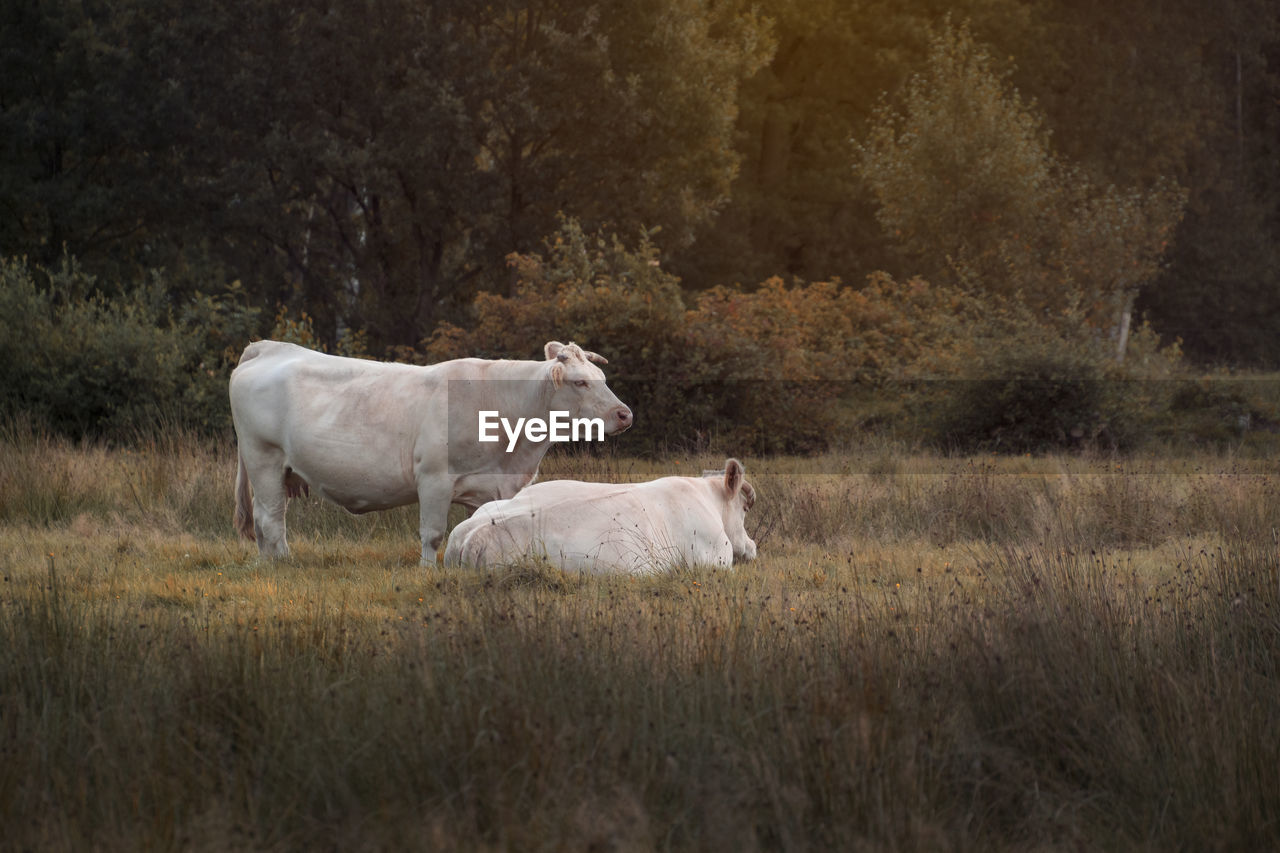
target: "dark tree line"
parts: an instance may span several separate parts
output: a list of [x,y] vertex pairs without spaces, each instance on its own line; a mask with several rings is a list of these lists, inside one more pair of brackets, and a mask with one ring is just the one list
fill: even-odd
[[[269,320],[277,304],[310,313],[322,338],[363,328],[373,348],[417,343],[445,320],[463,321],[476,292],[512,293],[511,253],[536,251],[562,215],[625,235],[650,234],[686,288],[762,281],[772,275],[861,283],[872,270],[944,278],[1051,306],[1068,287],[1096,297],[1106,317],[1133,310],[1203,360],[1280,365],[1280,20],[1263,0],[1133,2],[862,0],[617,0],[472,3],[467,0],[221,0],[195,5],[174,0],[5,0],[0,8],[0,253],[54,267],[67,252],[109,288],[162,268],[174,304],[236,280]],[[947,159],[899,132],[905,127],[949,129],[931,142],[967,152],[1003,151],[985,186],[962,157],[949,174],[930,165]],[[980,71],[946,101],[937,44],[948,32]],[[946,220],[919,216],[922,198],[950,187],[955,182]]]

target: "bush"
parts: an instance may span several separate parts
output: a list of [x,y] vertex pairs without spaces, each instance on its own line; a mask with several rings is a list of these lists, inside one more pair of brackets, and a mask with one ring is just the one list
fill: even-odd
[[994,308],[988,319],[973,328],[972,346],[951,352],[952,361],[916,401],[925,430],[936,443],[957,450],[983,450],[1020,453],[1085,447],[1122,448],[1138,444],[1167,413],[1170,383],[1162,381],[1176,369],[1180,354],[1175,347],[1161,352],[1148,328],[1135,335],[1136,357],[1123,365],[1115,361],[1109,342],[1096,336],[1068,314],[1057,326],[1039,322],[1022,309],[1008,305]]
[[180,411],[176,416],[179,423],[202,434],[226,433],[231,426],[227,383],[244,347],[257,336],[260,310],[248,304],[247,295],[237,279],[228,285],[218,294],[207,294],[197,291],[179,312],[176,326],[169,326],[182,338],[183,366],[180,395]]
[[677,279],[663,271],[648,234],[633,251],[614,238],[586,233],[568,220],[547,244],[548,254],[511,256],[515,284],[512,296],[482,293],[474,302],[475,324],[469,330],[447,324],[436,331],[425,352],[431,360],[469,355],[528,358],[536,356],[547,338],[575,339],[615,360],[609,371],[613,388],[636,410],[638,429],[624,439],[652,449],[667,443],[717,444],[723,450],[745,453],[809,452],[842,443],[857,427],[874,419],[951,448],[1021,452],[1095,445],[1118,447],[1135,443],[1167,408],[1168,383],[1143,381],[1173,375],[1180,355],[1175,347],[1162,350],[1148,327],[1135,331],[1126,365],[1115,364],[1112,345],[1085,320],[1086,308],[1071,308],[1053,315],[1036,314],[1016,301],[876,273],[858,290],[837,281],[789,284],[774,277],[755,289],[716,287],[699,295],[688,308]]
[[966,324],[981,313],[980,302],[953,289],[935,288],[918,278],[899,283],[884,273],[875,273],[861,290],[837,281],[787,284],[774,277],[752,291],[720,286],[702,295],[687,316],[690,358],[698,358],[697,373],[718,383],[719,393],[707,397],[725,433],[736,438],[737,445],[767,452],[813,451],[842,442],[864,415],[849,403],[855,396],[896,397],[895,384],[910,375],[915,365],[963,341]]
[[981,449],[1011,452],[1042,451],[1099,441],[1115,446],[1121,436],[1128,436],[1127,424],[1116,416],[1101,365],[1086,353],[1037,340],[1014,339],[986,354],[982,364],[991,374],[981,378],[956,380],[950,392],[950,405],[942,408],[936,427],[943,444],[962,449]]
[[0,413],[7,418],[30,418],[59,434],[74,437],[130,438],[153,431],[161,423],[208,433],[224,430],[229,423],[226,384],[228,372],[255,323],[256,310],[245,306],[237,282],[216,298],[198,294],[174,317],[167,304],[163,282],[155,273],[148,281],[111,299],[102,294],[93,278],[80,270],[73,258],[66,257],[55,272],[31,267],[23,259],[0,260],[0,308],[7,320],[0,332]]
[[[511,296],[481,292],[472,305],[476,323],[468,330],[447,323],[436,329],[423,354],[403,351],[400,356],[427,362],[466,356],[493,358],[540,358],[547,340],[574,341],[609,358],[609,386],[636,411],[641,430],[628,433],[628,442],[647,435],[649,447],[699,416],[689,391],[684,302],[678,279],[663,270],[649,234],[641,234],[635,249],[628,249],[617,236],[585,233],[576,222],[568,219],[546,243],[546,254],[513,255],[508,258],[514,283]],[[662,432],[651,428],[662,423]]]
[[72,259],[65,259],[59,270],[49,275],[50,286],[41,289],[24,261],[5,261],[0,289],[0,308],[8,319],[0,343],[0,363],[4,363],[3,406],[7,415],[25,412],[65,435],[114,434],[160,419],[164,401],[175,398],[182,359],[179,338],[156,326],[156,290],[145,288],[113,301],[92,289],[93,279],[80,272]]
[[1225,444],[1239,441],[1252,431],[1276,432],[1280,427],[1280,398],[1277,379],[1245,379],[1223,375],[1181,380],[1173,384],[1169,406],[1170,416],[1157,433],[1163,438],[1188,440],[1196,444]]
[[718,287],[703,293],[688,308],[677,278],[662,270],[656,249],[647,233],[632,250],[615,237],[585,234],[571,219],[547,243],[547,255],[515,255],[510,258],[515,284],[512,296],[481,293],[474,302],[475,323],[469,330],[446,324],[437,330],[423,352],[402,352],[397,355],[421,361],[465,356],[535,358],[548,338],[573,339],[611,358],[610,385],[637,413],[637,430],[622,439],[651,449],[668,444],[715,444],[730,452],[794,452],[821,449],[839,440],[849,429],[847,409],[840,401],[857,388],[880,388],[909,375],[907,367],[965,339],[967,326],[985,313],[980,300],[915,279],[900,284],[881,272],[858,291],[837,281],[787,284],[775,277],[751,292],[739,287]]
[[838,283],[822,282],[807,286],[788,287],[775,277],[753,292],[721,286],[701,295],[686,316],[688,346],[684,358],[693,381],[687,395],[701,403],[702,429],[712,424],[726,446],[764,452],[821,449],[837,427],[838,411],[834,405],[840,393],[847,353],[853,341],[851,323],[841,307],[846,295]]

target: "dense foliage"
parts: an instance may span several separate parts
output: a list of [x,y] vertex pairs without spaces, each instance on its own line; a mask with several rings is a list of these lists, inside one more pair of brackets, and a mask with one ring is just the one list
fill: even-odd
[[479,289],[500,285],[504,254],[536,245],[562,209],[590,221],[662,228],[673,248],[688,244],[729,191],[737,159],[731,145],[738,83],[766,57],[762,24],[702,0],[587,3],[574,0],[529,4],[375,0],[353,4],[220,0],[195,9],[174,0],[131,0],[122,4],[71,3],[11,4],[0,37],[0,135],[7,145],[0,173],[0,249],[48,264],[67,246],[92,272],[159,265],[231,270],[259,300],[306,309],[329,341],[344,327],[366,328],[377,346],[412,343]]
[[[1266,2],[1236,0],[1212,9],[1196,3],[1072,4],[1046,0],[948,3],[949,22],[937,3],[656,0],[596,3],[568,0],[474,4],[454,0],[284,3],[219,0],[195,10],[170,0],[85,3],[7,4],[0,24],[0,252],[53,266],[65,247],[93,274],[124,282],[161,266],[173,291],[213,290],[209,279],[240,280],[255,304],[308,310],[325,341],[349,327],[366,329],[375,348],[415,343],[441,320],[460,321],[476,291],[508,289],[504,255],[535,250],[560,211],[592,228],[659,228],[664,265],[693,289],[779,277],[858,282],[877,268],[934,279],[947,262],[1026,244],[1025,223],[1129,223],[1143,288],[1137,302],[1165,337],[1181,336],[1191,356],[1276,363],[1280,354],[1273,330],[1280,304],[1275,258],[1280,25]],[[1001,192],[941,223],[897,224],[906,186],[946,193],[944,167],[971,197],[1000,176],[945,157],[923,171],[907,159],[859,170],[853,139],[886,156],[884,118],[893,114],[924,127],[948,126],[954,150],[1000,154]],[[1071,280],[1119,274],[1118,259],[1075,234],[1075,256],[1058,263],[1038,245],[1033,252]],[[1175,186],[1186,192],[1186,214],[1174,234],[1161,233],[1177,222]],[[984,285],[1003,290],[1034,289],[1013,277]]]
[[1245,417],[1253,427],[1280,421],[1280,398],[1272,382],[1193,382],[1177,345],[1164,346],[1145,324],[1131,336],[1127,359],[1117,362],[1109,339],[1076,308],[1067,307],[1048,322],[1021,302],[877,273],[856,290],[837,282],[784,282],[774,277],[751,289],[719,287],[689,297],[663,269],[646,234],[633,251],[615,236],[588,234],[570,220],[549,240],[544,254],[513,255],[510,262],[517,283],[512,296],[482,294],[476,300],[472,327],[442,326],[422,350],[401,349],[400,357],[427,362],[469,354],[524,358],[541,350],[544,329],[555,329],[608,355],[611,386],[636,410],[642,428],[620,439],[633,449],[716,445],[730,452],[812,451],[846,443],[861,430],[887,430],[950,448],[1024,452],[1087,447],[1117,448],[1180,437],[1184,417],[1200,424],[1185,437],[1217,441],[1238,439],[1243,431],[1231,426]]
[[[1178,338],[1189,362],[1280,365],[1279,161],[1280,80],[1275,73],[1280,24],[1264,2],[1234,0],[1213,11],[1185,2],[1108,7],[1051,0],[939,3],[652,0],[501,2],[370,0],[354,3],[218,0],[195,10],[173,0],[57,1],[0,10],[0,242],[11,351],[34,347],[32,363],[5,367],[4,405],[72,434],[125,432],[162,415],[216,430],[226,417],[219,387],[236,352],[250,337],[275,333],[333,351],[424,360],[462,353],[530,357],[547,338],[577,338],[612,357],[619,386],[683,442],[729,431],[747,447],[794,450],[829,443],[842,426],[930,410],[929,435],[1008,434],[1001,426],[940,428],[932,397],[909,381],[969,378],[974,369],[1032,378],[1070,365],[1081,381],[1132,379],[1131,331],[1149,322],[1138,361]],[[1056,366],[1013,364],[1030,352],[1017,341],[1043,342]],[[1120,418],[1100,415],[1084,434],[1117,436]]]
[[425,361],[475,354],[497,357],[528,357],[541,349],[546,329],[583,342],[611,358],[610,383],[648,424],[648,446],[665,442],[703,444],[713,436],[729,446],[760,451],[810,450],[828,445],[845,419],[838,401],[860,388],[879,388],[907,376],[921,357],[959,344],[982,309],[981,303],[955,289],[937,289],[920,280],[899,283],[880,273],[858,291],[835,282],[786,283],[774,277],[754,289],[719,287],[687,296],[674,276],[665,271],[647,234],[633,250],[617,237],[585,233],[576,222],[567,221],[540,254],[513,255],[510,261],[517,285],[512,296],[481,294],[474,304],[475,324],[469,329],[444,325],[426,347]]
[[54,270],[33,269],[17,260],[0,263],[0,313],[7,319],[0,327],[0,415],[29,418],[62,434],[130,439],[161,424],[205,432],[224,430],[229,424],[225,379],[239,355],[240,345],[257,325],[257,309],[248,306],[237,281],[215,296],[197,293],[176,309],[166,303],[164,282],[158,278],[109,300],[95,280],[67,258]]
[[925,71],[907,81],[904,114],[884,106],[877,112],[866,144],[859,147],[858,170],[875,197],[877,218],[907,264],[936,283],[953,281],[972,289],[1002,293],[1041,311],[1059,312],[1073,301],[1089,306],[1083,321],[1110,330],[1119,348],[1126,344],[1128,319],[1136,293],[1155,276],[1186,199],[1180,188],[1162,179],[1148,190],[1095,186],[1085,170],[1056,156],[1040,117],[994,69],[991,55],[974,41],[968,28],[947,25],[931,42]]

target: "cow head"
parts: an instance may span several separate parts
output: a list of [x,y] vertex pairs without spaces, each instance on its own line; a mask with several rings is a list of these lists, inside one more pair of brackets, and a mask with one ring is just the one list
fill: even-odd
[[547,343],[544,350],[548,365],[548,378],[553,390],[550,409],[570,412],[570,417],[600,418],[604,421],[606,434],[615,434],[627,430],[633,423],[632,411],[619,400],[607,386],[603,371],[595,365],[607,363],[605,358],[593,352],[585,351],[574,343],[564,344],[553,340]]
[[723,478],[722,484],[717,483],[716,488],[724,502],[723,516],[725,531],[732,547],[735,560],[740,559],[746,561],[755,560],[757,553],[756,544],[747,533],[745,527],[745,515],[755,502],[756,493],[754,487],[745,480],[745,469],[737,459],[728,458],[723,473],[716,471],[704,473],[704,477]]

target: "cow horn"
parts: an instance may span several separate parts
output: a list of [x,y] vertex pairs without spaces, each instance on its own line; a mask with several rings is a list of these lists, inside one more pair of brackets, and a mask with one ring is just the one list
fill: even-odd
[[561,350],[555,357],[558,361],[563,362],[567,362],[569,359],[569,354]]
[[609,360],[597,353],[589,351],[584,351],[584,356],[590,361],[600,364],[607,364]]

